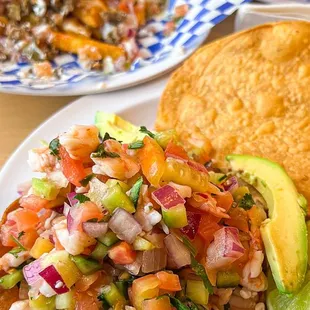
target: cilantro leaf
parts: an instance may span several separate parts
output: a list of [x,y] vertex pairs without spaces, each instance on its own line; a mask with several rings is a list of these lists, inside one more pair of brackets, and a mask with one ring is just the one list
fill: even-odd
[[103,140],[103,142],[110,139],[115,140],[117,140],[115,138],[111,137],[109,133],[107,131],[104,135]]
[[137,207],[137,205],[141,188],[143,181],[143,177],[141,176],[135,183],[131,189],[130,192],[130,197],[135,207]]
[[59,157],[59,151],[60,143],[58,138],[56,138],[52,140],[49,145],[49,149],[51,150],[50,154],[57,157],[58,159]]
[[213,295],[213,289],[211,284],[206,273],[204,266],[199,263],[198,262],[191,254],[191,267],[196,274],[202,278],[205,287],[211,295],[212,293]]
[[14,248],[7,253],[13,254],[12,255],[16,258],[18,258],[18,253],[22,252],[24,249],[20,247],[15,247],[17,248]]
[[251,194],[248,193],[247,192],[239,202],[238,206],[246,210],[248,210],[252,208],[252,207],[255,203]]
[[148,130],[145,126],[141,126],[139,130],[139,131],[148,135],[152,138],[154,139],[155,138],[155,134]]
[[90,199],[86,196],[83,194],[76,194],[74,198],[78,200],[80,202],[78,203],[83,203],[87,201],[90,201]]
[[189,310],[192,308],[190,308],[184,304],[178,299],[170,295],[168,295],[170,299],[171,304],[178,310]]
[[139,149],[143,147],[144,146],[144,142],[142,141],[137,141],[132,143],[131,142],[128,146],[128,149]]
[[197,253],[197,251],[195,247],[193,246],[191,242],[187,237],[183,236],[182,235],[182,240],[185,246],[190,250],[191,254],[195,257]]
[[19,238],[15,238],[12,234],[11,236],[11,238],[17,245],[17,246],[23,250],[26,250],[23,245],[22,245],[18,239]]
[[86,187],[93,177],[95,177],[95,176],[94,174],[90,174],[88,175],[84,178],[81,180],[80,179],[80,184],[84,187]]
[[92,156],[94,158],[105,158],[109,157],[112,158],[116,158],[120,157],[120,155],[116,153],[112,152],[108,152],[104,149],[104,145],[103,143],[99,145],[96,151],[97,152],[92,153],[91,157]]
[[26,232],[22,231],[20,232],[19,233],[17,239],[20,240],[20,239],[25,233]]
[[224,175],[219,178],[218,181],[221,182],[227,179],[227,175],[224,174]]

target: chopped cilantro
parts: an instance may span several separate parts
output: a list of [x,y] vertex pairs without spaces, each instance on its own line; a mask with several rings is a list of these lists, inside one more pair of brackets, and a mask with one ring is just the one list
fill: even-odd
[[190,251],[193,256],[196,256],[197,252],[196,248],[193,246],[191,242],[187,237],[183,236],[182,235],[182,240],[184,244]]
[[224,174],[224,175],[219,178],[218,181],[220,182],[224,181],[227,177],[228,176]]
[[58,138],[56,138],[52,140],[49,145],[49,149],[51,150],[50,154],[56,156],[58,159],[59,157],[59,151],[60,143]]
[[83,194],[76,194],[74,198],[78,200],[80,202],[78,203],[83,203],[87,201],[90,201],[90,199],[86,196]]
[[143,147],[144,145],[143,141],[138,141],[131,143],[128,145],[128,149],[139,149]]
[[106,132],[103,138],[103,142],[110,139],[115,140],[117,140],[115,138],[111,137],[109,133],[107,132]]
[[21,231],[18,235],[17,239],[20,240],[20,238],[26,233],[23,231]]
[[199,263],[198,262],[194,257],[195,256],[191,255],[191,267],[194,272],[199,276],[202,278],[205,287],[211,295],[212,293],[213,295],[213,289],[211,284],[206,273],[204,266]]
[[170,299],[171,304],[178,310],[190,310],[190,308],[184,304],[178,299],[170,295],[168,295]]
[[17,246],[23,250],[26,250],[22,244],[20,242],[18,238],[16,238],[12,235],[11,234],[11,238],[17,245]]
[[95,176],[94,174],[90,174],[88,175],[84,178],[85,179],[80,180],[80,184],[84,187],[86,187],[93,177],[95,177]]
[[137,207],[137,205],[141,188],[143,181],[143,177],[141,176],[135,183],[131,189],[130,193],[130,197],[135,207]]
[[120,155],[116,153],[112,152],[107,152],[104,148],[104,144],[100,144],[97,149],[92,155],[93,158],[105,158],[109,157],[114,158],[120,157]]
[[24,249],[20,247],[15,247],[17,248],[14,248],[7,253],[13,254],[12,255],[16,258],[18,258],[18,253],[22,252]]
[[155,138],[155,134],[148,130],[145,126],[141,126],[139,130],[139,131],[148,135],[152,138],[154,139]]
[[255,203],[251,194],[248,193],[247,192],[239,202],[238,206],[246,210],[248,210],[252,208],[252,207]]

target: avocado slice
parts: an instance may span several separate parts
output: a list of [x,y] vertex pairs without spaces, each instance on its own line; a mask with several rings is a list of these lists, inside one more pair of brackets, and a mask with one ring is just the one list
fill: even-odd
[[[237,155],[233,154],[226,157],[233,171],[237,172],[243,180],[254,186],[260,193],[266,201],[269,212],[269,218],[262,223],[261,232],[267,256],[277,288],[281,293],[292,293],[299,290],[304,280],[307,267],[307,253],[308,249],[307,232],[304,213],[304,201],[298,193],[294,184],[286,172],[279,164],[263,158],[247,155]],[[299,201],[303,201],[302,206]]]
[[145,133],[139,132],[140,128],[112,113],[108,113],[100,111],[98,111],[95,116],[95,124],[99,131],[101,136],[104,137],[105,133],[109,133],[110,136],[125,143],[131,143],[138,140],[143,140]]

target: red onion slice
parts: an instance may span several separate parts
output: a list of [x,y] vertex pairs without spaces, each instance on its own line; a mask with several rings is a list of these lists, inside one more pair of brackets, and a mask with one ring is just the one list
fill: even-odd
[[100,237],[106,234],[106,233],[108,229],[108,223],[102,222],[85,222],[81,225],[83,225],[83,229],[85,233],[91,237],[96,238]]
[[239,187],[238,180],[236,176],[232,176],[234,177],[231,177],[223,183],[224,190],[227,191],[233,192],[235,190]]
[[76,192],[72,192],[68,194],[67,193],[67,197],[71,206],[72,207],[78,203],[78,201],[79,200],[75,199],[75,197],[77,194]]
[[50,265],[39,273],[39,274],[51,287],[57,294],[62,294],[68,292],[69,290],[61,276],[58,272],[54,266],[55,265]]
[[166,185],[154,191],[152,194],[153,199],[162,207],[166,209],[169,209],[176,206],[180,204],[184,204],[186,202],[185,201],[181,196],[176,189],[169,185]]
[[188,225],[180,229],[182,233],[192,240],[194,239],[198,231],[200,222],[201,220],[201,214],[196,213],[189,211],[187,211],[187,215]]
[[171,260],[171,262],[174,262],[177,267],[180,268],[191,264],[191,257],[189,249],[175,236],[171,234],[169,234],[164,240],[165,245],[169,256],[170,256]]
[[25,279],[30,286],[33,286],[41,279],[39,273],[45,268],[42,266],[42,262],[41,259],[37,259],[24,267],[23,270],[23,274]]

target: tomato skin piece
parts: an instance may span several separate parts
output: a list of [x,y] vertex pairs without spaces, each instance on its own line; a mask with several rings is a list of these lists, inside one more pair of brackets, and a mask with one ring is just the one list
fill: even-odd
[[42,198],[35,195],[28,195],[30,196],[25,196],[20,199],[20,204],[23,208],[37,212],[41,210],[42,209],[47,207],[49,202],[48,200]]
[[214,238],[214,233],[222,227],[218,224],[219,218],[216,217],[211,214],[207,214],[202,216],[199,226],[198,233],[205,241],[208,246],[212,241]]
[[138,150],[137,154],[142,171],[144,175],[150,184],[156,187],[159,187],[159,184],[164,172],[165,168],[165,159],[164,152],[160,146],[159,146],[155,140],[147,136],[145,136],[143,140],[144,144],[142,148]]
[[86,173],[82,161],[72,159],[69,154],[63,146],[60,146],[59,151],[59,155],[61,159],[60,162],[62,172],[69,181],[71,183],[78,187],[80,187],[81,186],[80,181],[86,177]]
[[182,289],[178,275],[169,273],[164,271],[161,271],[156,273],[157,278],[161,281],[160,282],[159,288],[164,290],[171,291],[178,291],[182,290]]
[[189,160],[188,154],[187,153],[182,146],[178,145],[171,141],[170,141],[167,146],[165,150],[165,156],[168,157],[172,157],[178,159],[185,160],[185,161]]
[[14,217],[17,225],[17,228],[19,232],[24,231],[28,231],[29,229],[33,229],[39,222],[39,218],[37,214],[34,211],[25,209],[20,209],[22,210],[18,210],[14,213]]
[[144,310],[172,310],[171,303],[170,305],[170,300],[168,296],[164,296],[159,298],[150,299],[143,301],[142,308]]
[[230,219],[225,219],[225,224],[230,226],[235,227],[244,232],[249,232],[248,218],[247,211],[239,207],[237,207],[231,209],[228,214],[230,215]]
[[10,225],[7,220],[7,222],[1,226],[1,228],[0,239],[3,246],[10,247],[15,247],[16,245],[16,244],[12,238],[11,236],[17,237],[18,236],[18,232],[16,223],[14,222],[11,223],[14,225]]
[[136,253],[128,243],[124,241],[122,241],[113,247],[109,250],[108,255],[113,261],[116,264],[124,265],[133,263],[135,261],[136,257]]
[[96,297],[94,296],[96,296],[95,292],[88,292],[91,294],[89,294],[86,292],[76,292],[75,296],[76,302],[76,304],[75,309],[78,310],[93,309],[91,310],[99,310],[98,301]]
[[222,208],[226,210],[227,212],[230,209],[233,203],[233,197],[231,193],[227,191],[227,192],[222,193],[219,195],[214,196],[214,197],[217,202],[217,206]]
[[27,249],[30,250],[33,246],[35,242],[39,236],[36,230],[34,229],[32,229],[27,231],[19,238],[19,242]]

